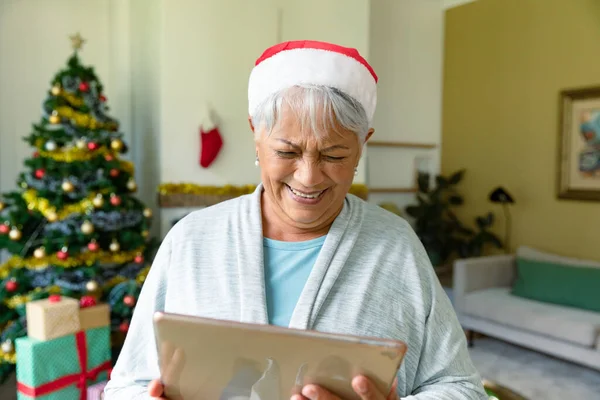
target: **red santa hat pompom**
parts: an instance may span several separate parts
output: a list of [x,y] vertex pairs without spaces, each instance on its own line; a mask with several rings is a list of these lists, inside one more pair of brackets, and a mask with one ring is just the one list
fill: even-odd
[[378,78],[373,69],[357,50],[329,43],[316,41],[292,41],[282,43],[269,48],[258,58],[250,75],[248,90],[249,114],[253,115],[255,110],[264,100],[277,91],[301,84],[325,85],[337,88],[359,102],[365,110],[368,118],[371,123],[376,108],[377,96],[376,86]]

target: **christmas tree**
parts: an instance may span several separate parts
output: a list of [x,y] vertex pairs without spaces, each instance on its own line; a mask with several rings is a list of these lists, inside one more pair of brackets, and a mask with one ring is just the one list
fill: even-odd
[[133,165],[119,157],[128,150],[120,132],[118,121],[108,115],[107,101],[100,81],[92,68],[82,65],[79,55],[84,40],[78,34],[71,37],[74,51],[68,60],[66,68],[59,71],[50,82],[49,90],[43,102],[41,119],[25,139],[34,149],[33,156],[23,162],[26,168],[17,179],[17,190],[0,195],[0,250],[7,250],[10,256],[0,267],[0,382],[14,371],[16,359],[14,339],[26,335],[25,304],[29,301],[59,294],[79,299],[81,303],[107,302],[111,308],[111,326],[117,351],[125,334],[156,243],[148,237],[153,212],[135,197],[136,187]]

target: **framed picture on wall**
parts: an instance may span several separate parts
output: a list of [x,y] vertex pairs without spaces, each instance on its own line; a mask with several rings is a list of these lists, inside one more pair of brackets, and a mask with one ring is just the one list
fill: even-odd
[[595,87],[565,90],[560,93],[560,112],[558,182],[558,197],[563,199],[592,200],[600,201],[600,86]]

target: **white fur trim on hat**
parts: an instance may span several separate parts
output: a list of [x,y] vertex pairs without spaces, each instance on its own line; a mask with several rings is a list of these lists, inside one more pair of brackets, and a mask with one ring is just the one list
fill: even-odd
[[321,42],[305,41],[288,42],[269,48],[257,62],[250,75],[248,90],[249,114],[253,115],[256,109],[264,100],[277,91],[301,84],[325,85],[337,88],[357,100],[365,110],[370,123],[372,122],[377,100],[377,76],[367,62],[360,56],[356,50]]

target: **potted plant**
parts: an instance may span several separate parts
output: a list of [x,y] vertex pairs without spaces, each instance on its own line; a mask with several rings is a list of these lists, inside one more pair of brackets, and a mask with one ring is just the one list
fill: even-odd
[[463,204],[464,200],[456,188],[463,178],[465,171],[460,169],[449,177],[439,175],[435,177],[435,184],[432,188],[430,174],[422,172],[418,174],[418,192],[416,197],[418,204],[406,207],[406,213],[414,219],[414,228],[418,237],[422,242],[434,267],[438,268],[448,263],[452,256],[458,256],[463,258],[481,255],[486,244],[490,243],[501,248],[503,243],[488,229],[493,225],[494,217],[492,213],[476,218],[477,231],[472,230],[461,222],[453,211],[454,208]]

